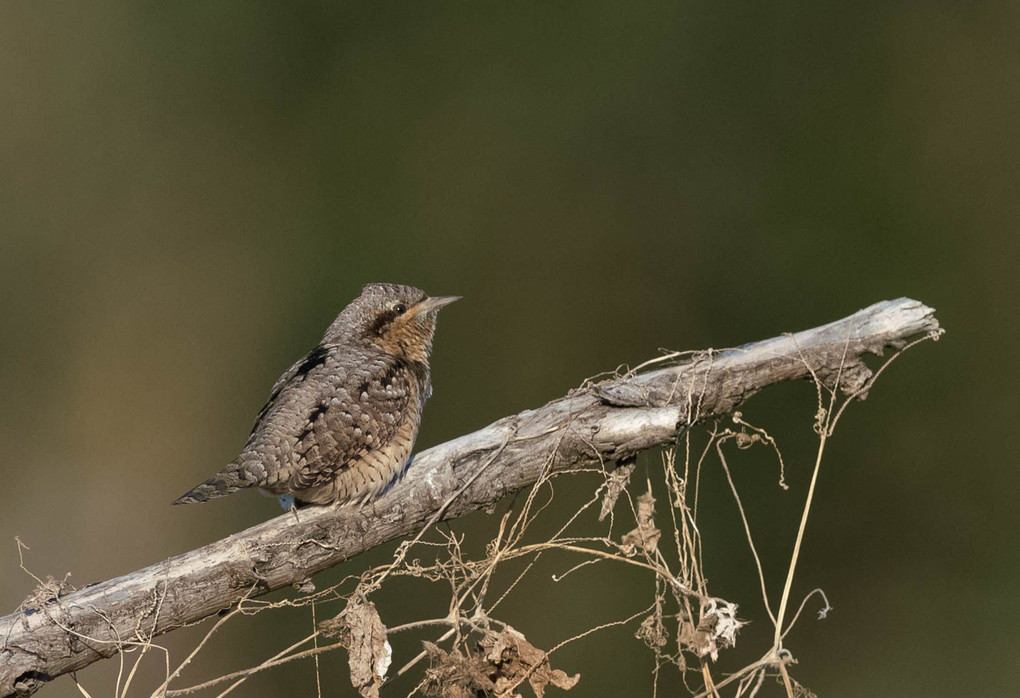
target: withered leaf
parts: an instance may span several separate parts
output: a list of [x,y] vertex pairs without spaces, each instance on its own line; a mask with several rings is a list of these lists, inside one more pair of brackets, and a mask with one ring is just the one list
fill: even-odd
[[662,532],[654,524],[655,500],[650,490],[637,499],[637,510],[636,514],[637,524],[636,528],[624,535],[622,539],[622,544],[631,551],[643,550],[650,553],[655,551]]
[[387,639],[387,631],[373,603],[356,593],[348,601],[347,605],[339,615],[320,624],[320,629],[328,636],[335,637],[348,649],[351,682],[364,698],[378,698],[381,684],[392,660],[392,649]]
[[495,686],[489,676],[489,663],[482,657],[474,654],[464,655],[458,649],[448,652],[426,640],[423,644],[430,661],[430,667],[426,670],[422,687],[423,695],[436,698],[474,698],[480,693],[489,694],[495,690]]
[[538,698],[543,698],[546,688],[551,685],[564,690],[569,690],[577,684],[580,678],[580,674],[569,676],[564,671],[551,668],[546,653],[530,644],[522,634],[507,626],[502,633],[489,632],[480,640],[479,645],[490,668],[490,675],[497,694],[506,693],[526,679]]
[[709,599],[702,609],[701,619],[696,628],[689,622],[681,623],[678,640],[681,647],[693,652],[700,657],[710,656],[713,661],[718,659],[719,650],[735,646],[737,632],[745,623],[737,619],[737,605],[718,599]]
[[626,487],[633,472],[636,467],[635,463],[621,464],[608,476],[606,482],[606,490],[604,494],[599,517],[599,521],[603,521],[613,509],[621,493]]

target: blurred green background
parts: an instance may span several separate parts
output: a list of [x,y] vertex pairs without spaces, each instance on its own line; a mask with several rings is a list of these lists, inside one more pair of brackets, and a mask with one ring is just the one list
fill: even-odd
[[[0,12],[0,320],[0,607],[11,612],[35,585],[19,566],[14,536],[28,544],[27,567],[81,585],[133,571],[278,514],[275,502],[247,493],[199,507],[170,509],[168,502],[233,458],[276,377],[306,350],[366,281],[394,281],[466,298],[442,314],[433,361],[436,388],[418,444],[424,448],[558,396],[590,375],[655,356],[658,350],[730,346],[834,320],[876,301],[908,295],[935,307],[949,335],[912,351],[886,374],[867,402],[853,407],[830,445],[795,587],[795,598],[822,586],[836,609],[823,622],[806,613],[786,643],[800,662],[793,675],[821,695],[1005,695],[1017,692],[1017,465],[1010,437],[1017,416],[1016,319],[1020,162],[1020,5],[1015,2],[730,3],[174,3],[4,3]],[[745,406],[745,418],[772,431],[785,451],[790,492],[777,488],[775,462],[764,449],[730,456],[776,598],[813,461],[814,389],[801,383],[767,391]],[[544,649],[596,623],[623,618],[648,604],[648,577],[596,564],[557,584],[548,578],[578,561],[551,556],[501,607],[504,618]],[[717,461],[706,467],[701,518],[711,590],[740,604],[747,626],[727,668],[758,656],[771,636],[739,518]],[[651,695],[653,660],[630,625],[600,633],[554,654],[554,666],[582,674],[577,696]],[[183,676],[185,685],[257,663],[309,632],[312,617],[305,608],[238,621]],[[389,625],[445,614],[444,589],[399,580],[375,598]],[[258,676],[237,691],[245,696],[315,695],[315,669],[306,661]],[[560,480],[550,529],[591,493],[592,480]],[[320,667],[325,695],[351,696],[344,655],[329,654]],[[111,695],[118,666],[111,659],[78,675],[92,696]],[[389,558],[391,545],[322,575],[319,586]],[[491,532],[492,520],[478,514],[456,525],[479,548]],[[178,659],[198,641],[204,625],[163,638]],[[155,685],[163,659],[147,658],[136,694]],[[425,634],[396,641],[397,667],[417,651]],[[39,695],[79,695],[64,676]],[[664,670],[659,695],[678,692],[676,674]],[[657,453],[640,460],[638,478],[657,472]],[[390,694],[405,695],[415,682],[400,680]]]

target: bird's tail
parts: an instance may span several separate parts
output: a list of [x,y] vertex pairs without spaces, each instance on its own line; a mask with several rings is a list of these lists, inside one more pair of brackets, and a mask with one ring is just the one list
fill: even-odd
[[261,478],[255,470],[235,461],[215,475],[175,500],[171,504],[176,505],[203,502],[230,494],[242,489],[258,485]]

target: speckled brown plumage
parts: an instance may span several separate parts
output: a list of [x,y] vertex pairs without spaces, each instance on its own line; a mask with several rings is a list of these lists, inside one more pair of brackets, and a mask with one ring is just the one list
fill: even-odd
[[370,284],[344,309],[327,330],[320,344],[283,374],[274,385],[269,400],[258,415],[244,450],[225,469],[176,500],[174,504],[201,502],[251,486],[305,504],[364,502],[375,498],[403,475],[417,434],[424,404],[431,392],[429,358],[438,310],[457,297],[429,297],[417,288],[389,284]]

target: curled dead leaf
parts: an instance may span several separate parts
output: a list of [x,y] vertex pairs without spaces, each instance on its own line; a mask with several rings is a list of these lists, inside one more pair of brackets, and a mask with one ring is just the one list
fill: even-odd
[[480,640],[479,645],[490,668],[490,674],[497,694],[507,693],[526,679],[538,698],[543,698],[546,688],[551,685],[564,690],[569,690],[577,684],[581,674],[570,676],[560,669],[552,669],[546,653],[530,644],[522,634],[507,626],[502,633],[489,632]]
[[467,656],[458,649],[448,652],[429,642],[423,643],[430,662],[430,668],[426,670],[422,690],[425,696],[449,698],[474,698],[477,694],[519,697],[518,687],[527,681],[537,698],[543,698],[549,685],[565,690],[573,688],[579,681],[581,675],[568,676],[564,671],[550,667],[547,653],[531,645],[522,634],[508,626],[501,632],[485,631],[475,647]]
[[655,551],[662,532],[655,525],[654,519],[655,507],[655,500],[650,489],[639,497],[637,501],[637,527],[624,535],[621,541],[627,553],[632,554],[639,549],[650,553]]
[[392,649],[387,639],[387,631],[374,605],[358,593],[349,599],[343,611],[333,618],[322,622],[319,626],[323,633],[330,637],[336,637],[341,644],[348,649],[351,682],[364,698],[378,698],[380,687],[392,660]]
[[709,599],[703,607],[701,618],[696,628],[689,620],[681,622],[679,632],[678,641],[681,648],[692,652],[699,657],[710,656],[713,661],[718,659],[719,650],[735,646],[737,632],[745,623],[737,619],[737,605],[720,599]]
[[496,689],[489,675],[490,666],[484,658],[476,654],[463,655],[458,649],[448,652],[426,640],[423,644],[431,665],[425,672],[422,688],[423,695],[438,698],[474,698],[478,695],[491,693]]
[[629,482],[631,475],[636,467],[634,462],[627,464],[621,464],[606,478],[606,489],[604,494],[599,517],[599,521],[603,521],[613,509],[620,495]]

